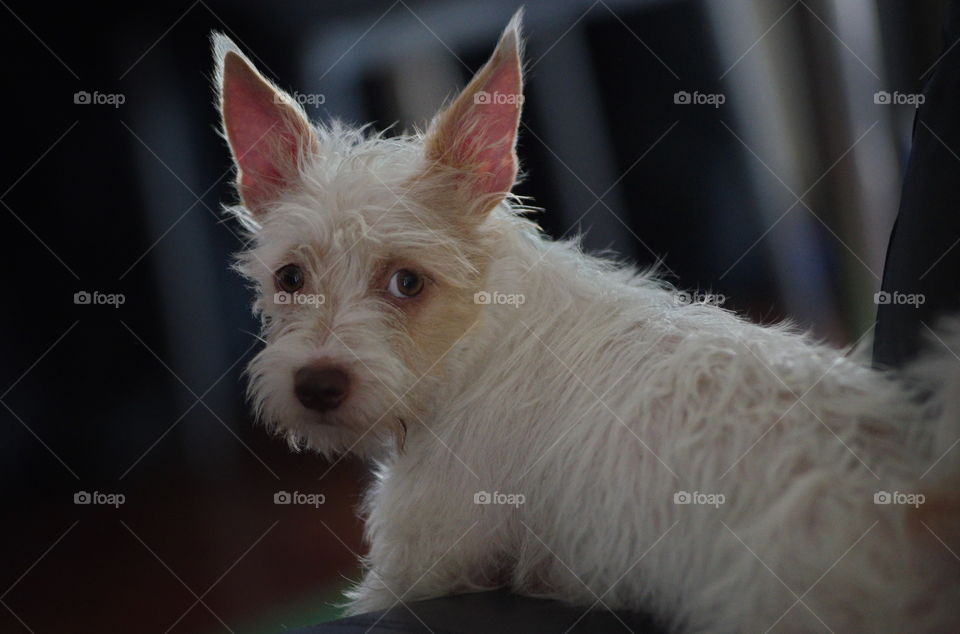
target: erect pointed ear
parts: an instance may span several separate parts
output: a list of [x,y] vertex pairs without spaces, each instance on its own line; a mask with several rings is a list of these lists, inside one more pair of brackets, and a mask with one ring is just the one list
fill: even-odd
[[473,216],[481,216],[494,208],[512,188],[517,177],[518,163],[515,147],[523,97],[522,92],[521,46],[520,33],[522,14],[521,9],[513,17],[503,33],[492,56],[456,99],[433,120],[426,135],[425,144],[426,159],[434,166],[455,174],[455,184],[463,209]]
[[255,217],[263,214],[268,204],[274,200],[282,190],[295,184],[305,158],[318,149],[314,130],[297,102],[262,76],[228,37],[215,32],[212,37],[216,67],[216,77],[223,132],[229,144],[237,169],[237,188],[243,204]]

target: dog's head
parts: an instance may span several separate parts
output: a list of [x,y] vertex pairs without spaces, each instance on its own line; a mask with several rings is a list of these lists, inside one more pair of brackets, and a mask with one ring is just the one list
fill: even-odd
[[292,444],[328,453],[348,451],[363,453],[396,439],[402,442],[407,427],[428,416],[439,393],[437,382],[452,361],[450,352],[476,322],[480,308],[473,297],[482,285],[496,231],[488,217],[502,203],[518,176],[515,146],[521,99],[519,13],[506,29],[492,57],[457,98],[436,116],[425,133],[389,139],[337,124],[314,127],[296,101],[264,78],[226,36],[214,35],[218,93],[224,133],[235,161],[240,205],[231,208],[251,234],[251,248],[240,256],[239,269],[257,287],[256,311],[261,318],[266,346],[249,365],[250,393],[260,419],[288,437]]

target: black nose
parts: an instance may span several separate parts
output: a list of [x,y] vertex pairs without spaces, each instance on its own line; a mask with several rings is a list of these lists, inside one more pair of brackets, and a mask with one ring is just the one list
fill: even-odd
[[323,412],[335,409],[344,401],[348,394],[349,388],[349,379],[346,373],[338,368],[323,364],[316,364],[303,367],[296,371],[294,378],[294,393],[303,406],[316,411]]

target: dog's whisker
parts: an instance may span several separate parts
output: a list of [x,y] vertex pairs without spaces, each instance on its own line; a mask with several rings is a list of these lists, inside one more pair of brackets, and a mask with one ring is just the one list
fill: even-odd
[[258,334],[245,330],[241,329],[240,332],[251,336],[263,343],[268,345],[268,341],[265,338]]

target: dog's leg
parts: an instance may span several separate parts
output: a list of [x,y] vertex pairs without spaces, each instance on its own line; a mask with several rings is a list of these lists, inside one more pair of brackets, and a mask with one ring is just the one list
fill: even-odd
[[348,611],[353,614],[391,607],[435,596],[493,588],[503,584],[502,571],[497,569],[498,555],[491,552],[490,545],[502,543],[505,523],[499,520],[506,510],[475,504],[476,482],[466,470],[461,474],[433,480],[395,470],[390,476],[382,478],[367,500],[367,533],[370,549],[365,559],[368,569],[362,581],[346,595],[350,600]]
[[359,584],[346,593],[349,599],[348,612],[354,614],[389,608],[417,600],[443,595],[491,588],[496,586],[496,573],[482,567],[489,564],[482,542],[468,532],[458,536],[450,532],[438,534],[402,537],[392,531],[379,537],[377,542],[372,545],[367,561],[370,567]]

